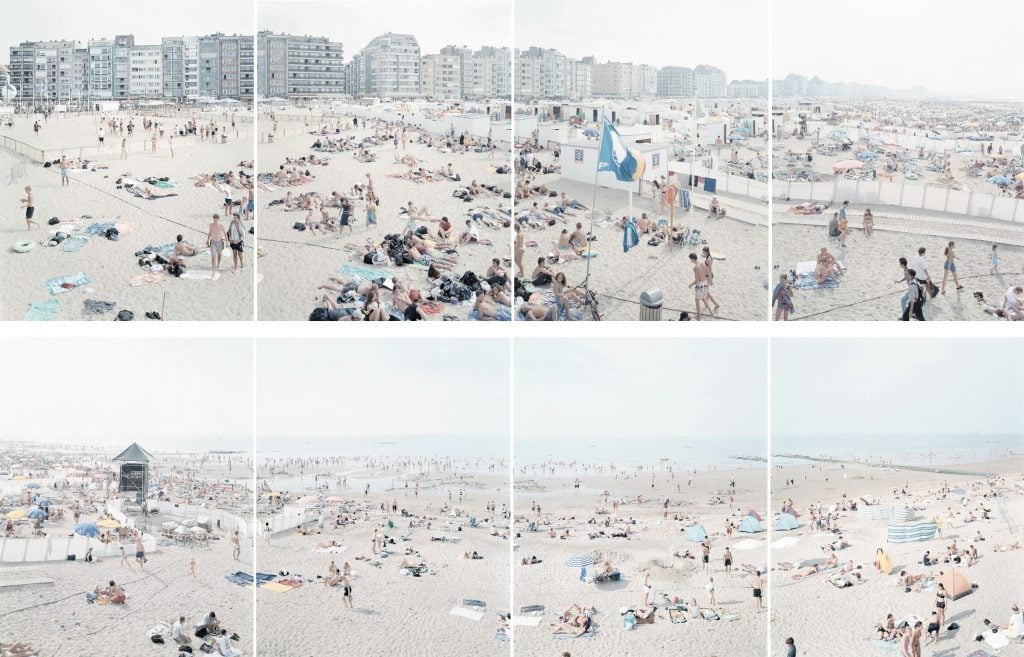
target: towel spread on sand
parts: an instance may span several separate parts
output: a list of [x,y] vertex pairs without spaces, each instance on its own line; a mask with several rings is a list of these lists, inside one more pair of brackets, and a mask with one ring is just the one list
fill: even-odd
[[450,615],[461,617],[474,621],[478,621],[482,620],[485,614],[481,612],[474,611],[460,607],[454,607],[449,611]]
[[553,634],[552,638],[557,640],[568,639],[580,639],[591,638],[597,635],[597,630],[593,627],[585,633],[581,635],[557,634]]
[[334,553],[339,554],[347,550],[347,546],[325,546],[323,547],[317,547],[313,548],[313,552],[322,553]]
[[788,547],[797,543],[799,539],[795,537],[784,537],[775,541],[771,544],[772,548],[779,549],[783,548]]
[[529,626],[538,627],[543,619],[539,616],[528,617],[518,616],[513,616],[512,621],[512,625]]
[[388,269],[374,269],[353,265],[344,265],[339,269],[340,273],[350,276],[356,276],[363,279],[370,280],[374,280],[382,278],[388,278],[393,275]]
[[183,272],[179,278],[193,280],[219,280],[221,273],[219,272],[214,272],[213,270],[199,269],[188,269]]
[[60,305],[58,300],[52,299],[44,302],[34,303],[30,304],[23,321],[52,321],[56,320]]
[[62,294],[77,287],[91,283],[92,279],[84,273],[81,272],[76,274],[52,278],[46,281],[45,285],[52,295]]
[[159,283],[167,280],[167,276],[163,272],[155,271],[148,272],[131,277],[128,282],[131,287],[140,287],[144,285]]
[[87,316],[96,316],[104,314],[115,309],[117,305],[117,302],[101,301],[103,300],[85,299],[83,305],[83,314]]
[[274,592],[286,592],[291,591],[293,587],[288,586],[275,582],[269,582],[262,584],[261,589],[262,590]]
[[89,241],[89,237],[82,235],[72,235],[61,242],[59,247],[62,252],[79,252]]
[[116,224],[113,220],[108,222],[96,223],[90,224],[84,231],[87,235],[97,236],[101,235],[107,230],[111,228],[116,228]]
[[982,634],[986,643],[991,647],[996,650],[1006,647],[1010,643],[1005,633],[1001,633],[989,631]]
[[[224,577],[238,586],[248,586],[253,584],[254,579],[252,574],[241,571],[236,571]],[[257,573],[255,578],[257,586],[261,586],[267,582],[271,581],[277,576],[267,573]]]

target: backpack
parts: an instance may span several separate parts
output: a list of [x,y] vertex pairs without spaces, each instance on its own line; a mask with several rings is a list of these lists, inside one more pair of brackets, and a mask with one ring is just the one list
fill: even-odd
[[329,321],[329,314],[328,309],[324,308],[314,308],[309,317],[309,321]]
[[471,288],[476,288],[479,284],[479,280],[476,274],[472,271],[466,271],[460,279],[460,282],[467,286]]

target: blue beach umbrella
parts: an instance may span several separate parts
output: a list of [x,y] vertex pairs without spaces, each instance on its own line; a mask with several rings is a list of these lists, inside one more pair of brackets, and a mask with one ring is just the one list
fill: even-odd
[[596,130],[592,129],[585,129],[582,134],[586,137],[593,138],[595,138],[599,136],[599,134]]
[[91,522],[81,522],[75,526],[74,533],[88,537],[95,537],[100,533],[99,529],[95,523]]
[[47,507],[51,505],[52,501],[47,497],[40,497],[36,499],[35,504],[39,507]]
[[998,186],[1007,186],[1013,184],[1013,180],[1006,176],[999,175],[993,176],[987,179],[988,182],[994,184]]
[[26,515],[30,518],[36,520],[46,519],[46,513],[41,509],[37,507],[33,507],[28,510]]

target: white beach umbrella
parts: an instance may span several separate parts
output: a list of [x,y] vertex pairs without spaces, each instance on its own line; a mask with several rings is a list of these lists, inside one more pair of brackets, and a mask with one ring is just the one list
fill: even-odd
[[597,561],[592,553],[582,553],[580,554],[576,554],[569,557],[564,562],[566,566],[573,567],[582,567],[591,565]]

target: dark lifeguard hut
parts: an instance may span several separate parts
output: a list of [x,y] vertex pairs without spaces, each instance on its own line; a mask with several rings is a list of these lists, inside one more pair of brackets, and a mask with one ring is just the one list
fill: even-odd
[[119,464],[118,481],[118,491],[138,503],[142,503],[148,489],[148,471],[149,463],[153,460],[153,456],[134,442],[112,460]]

